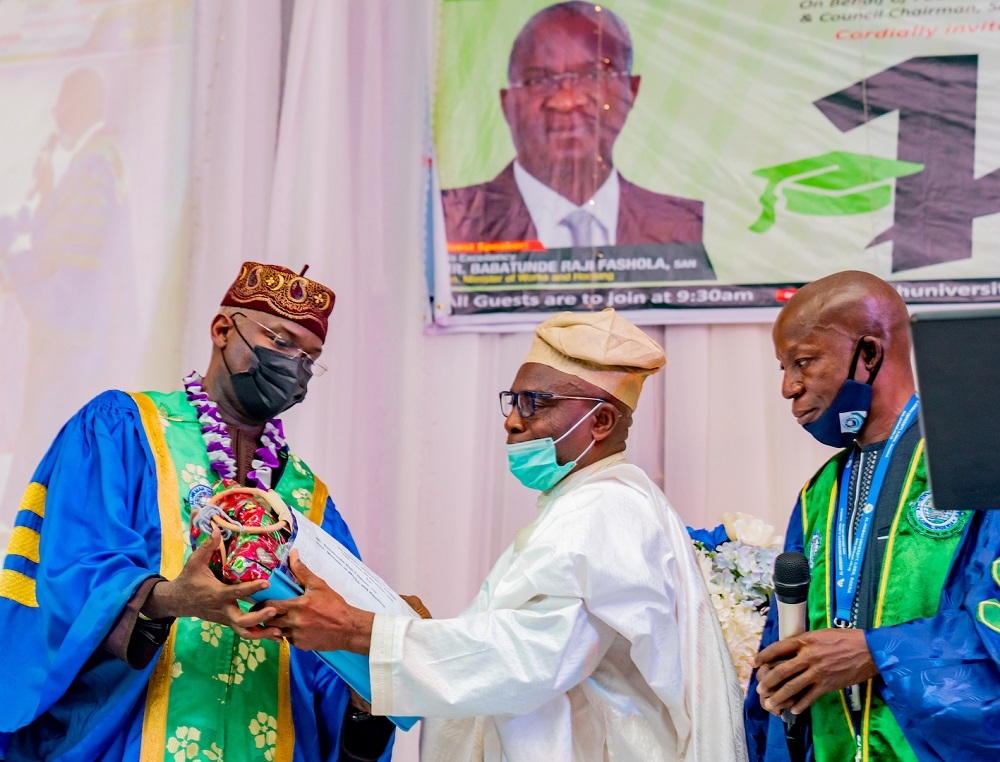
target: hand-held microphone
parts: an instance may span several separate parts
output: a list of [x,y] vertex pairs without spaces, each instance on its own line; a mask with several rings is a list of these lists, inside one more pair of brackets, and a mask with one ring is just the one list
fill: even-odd
[[[801,634],[806,631],[807,594],[811,576],[808,561],[802,553],[793,551],[780,554],[775,560],[773,578],[777,606],[779,635],[781,640]],[[791,713],[790,709],[784,709],[781,714],[785,726],[786,740],[792,760],[805,760],[805,728],[800,724],[797,728],[796,723],[799,718]]]
[[778,611],[779,639],[785,639],[806,632],[806,601],[811,576],[807,559],[801,552],[783,552],[775,559],[773,578]]

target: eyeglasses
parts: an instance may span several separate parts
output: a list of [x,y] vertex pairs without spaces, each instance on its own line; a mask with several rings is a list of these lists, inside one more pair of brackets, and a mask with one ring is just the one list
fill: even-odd
[[500,407],[503,416],[507,417],[516,407],[521,418],[530,418],[535,414],[536,400],[586,400],[598,402],[610,402],[604,399],[580,396],[557,395],[545,392],[527,391],[516,392],[512,391],[503,391],[499,393]]
[[609,80],[631,76],[630,72],[605,69],[601,68],[581,71],[571,71],[559,73],[544,72],[530,75],[517,82],[509,83],[509,89],[525,89],[533,94],[547,97],[556,93],[565,80],[574,90],[587,95],[597,95],[607,84]]
[[232,316],[241,316],[260,327],[267,335],[275,350],[287,356],[299,359],[307,370],[315,377],[321,376],[329,369],[325,365],[311,357],[306,351],[302,349],[289,338],[277,332],[240,312],[233,312]]

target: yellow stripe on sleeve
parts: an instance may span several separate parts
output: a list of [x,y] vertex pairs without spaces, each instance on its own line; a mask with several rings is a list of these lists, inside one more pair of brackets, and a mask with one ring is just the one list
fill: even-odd
[[7,554],[21,556],[39,564],[39,549],[40,535],[38,531],[22,526],[16,526],[12,532],[10,541],[8,547]]
[[8,569],[2,569],[0,573],[0,598],[6,598],[27,607],[38,608],[36,596],[36,584],[34,580],[21,573]]
[[27,486],[20,505],[20,510],[26,510],[36,514],[40,517],[44,518],[44,514],[47,491],[46,487],[36,482],[32,482]]
[[[34,579],[19,571],[4,568],[0,573],[0,598],[6,598],[27,607],[37,608],[36,583]],[[14,526],[7,550],[7,556],[19,556],[37,564],[39,560],[39,548],[40,536],[38,531],[26,526]],[[43,519],[47,492],[46,487],[36,482],[30,482],[26,489],[20,505],[20,510],[30,512]]]

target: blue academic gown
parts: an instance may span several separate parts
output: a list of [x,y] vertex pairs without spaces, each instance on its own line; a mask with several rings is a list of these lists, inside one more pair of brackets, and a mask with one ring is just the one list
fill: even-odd
[[[0,759],[22,759],[12,738],[15,733],[28,734],[36,751],[31,758],[67,762],[130,762],[139,758],[146,686],[156,661],[138,671],[99,648],[126,604],[144,580],[159,573],[161,544],[155,463],[134,401],[123,392],[109,391],[92,400],[66,424],[36,470],[32,481],[46,488],[43,519],[23,508],[14,523],[41,532],[37,563],[22,555],[9,554],[3,568],[34,580],[38,607],[28,606],[9,597],[0,597],[0,640],[5,658],[3,688],[0,692]],[[291,649],[291,705],[296,734],[294,762],[334,762],[339,754],[340,725],[350,696],[342,680],[310,652]],[[324,512],[323,528],[357,555],[352,534],[330,500]],[[390,759],[392,741],[381,759]]]
[[[995,762],[1000,759],[1000,634],[976,618],[980,602],[1000,599],[1000,584],[991,569],[1000,558],[1000,510],[976,512],[968,523],[943,589],[937,616],[866,631],[866,641],[880,673],[873,682],[899,724],[916,756],[923,762]],[[755,670],[749,684],[745,708],[745,725],[750,759],[771,762],[789,760],[782,721],[764,710],[756,692],[757,678]],[[803,552],[801,505],[797,503],[789,522],[785,550]],[[762,635],[761,649],[778,640],[777,608],[773,598]],[[914,584],[919,584],[919,574],[914,575]]]

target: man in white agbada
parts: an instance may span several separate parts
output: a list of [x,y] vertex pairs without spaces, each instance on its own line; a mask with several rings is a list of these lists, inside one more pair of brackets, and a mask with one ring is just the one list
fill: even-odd
[[511,472],[527,486],[541,490],[536,521],[521,530],[493,568],[471,606],[458,618],[437,620],[376,615],[353,608],[295,559],[291,568],[307,588],[305,595],[291,601],[268,602],[269,636],[282,635],[299,648],[321,650],[344,649],[369,655],[375,714],[425,716],[420,756],[425,760],[507,760],[511,762],[586,760],[727,762],[746,759],[740,687],[682,521],[647,475],[624,458],[625,442],[644,379],[666,362],[661,347],[611,309],[598,313],[559,313],[536,328],[536,339],[511,388],[501,394]]

